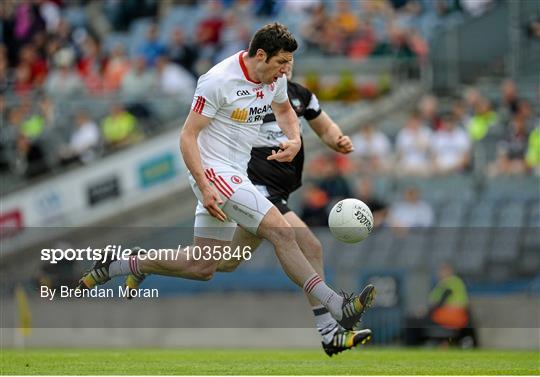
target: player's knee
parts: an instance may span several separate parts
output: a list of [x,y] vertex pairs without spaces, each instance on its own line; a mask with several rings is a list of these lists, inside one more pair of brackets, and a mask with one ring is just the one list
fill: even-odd
[[207,281],[211,280],[213,278],[215,271],[215,269],[206,268],[198,270],[194,273],[194,277],[196,280]]
[[191,267],[191,277],[196,280],[207,281],[212,279],[217,268],[216,264],[212,264],[206,263],[208,264],[201,263],[201,261],[197,261],[197,263],[194,263]]
[[288,244],[295,241],[295,234],[294,229],[287,224],[281,224],[283,225],[273,228],[271,232],[273,240],[270,241],[286,244]]

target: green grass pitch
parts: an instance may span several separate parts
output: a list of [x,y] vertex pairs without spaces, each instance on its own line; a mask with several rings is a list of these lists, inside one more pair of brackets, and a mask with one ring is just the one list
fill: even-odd
[[182,349],[173,350],[147,349],[29,349],[23,350],[1,349],[1,374],[28,375],[40,374],[47,375],[74,375],[120,375],[124,374],[135,375],[379,375],[446,375],[492,375],[496,374],[515,375],[540,375],[540,357],[538,352],[502,351],[477,350],[472,351],[376,348],[367,348],[344,352],[329,359],[321,350],[275,349],[229,349],[225,350],[203,349],[188,350]]

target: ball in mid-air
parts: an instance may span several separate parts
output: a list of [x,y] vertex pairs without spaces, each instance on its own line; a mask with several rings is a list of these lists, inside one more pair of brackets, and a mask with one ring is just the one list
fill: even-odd
[[372,212],[366,204],[360,200],[352,198],[348,198],[340,201],[334,205],[329,215],[328,222],[330,230],[336,239],[346,243],[355,243],[364,240],[372,230],[374,222]]

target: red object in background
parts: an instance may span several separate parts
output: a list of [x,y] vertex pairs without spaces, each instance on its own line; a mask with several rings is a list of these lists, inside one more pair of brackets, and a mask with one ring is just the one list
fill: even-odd
[[9,237],[14,235],[18,233],[23,227],[23,217],[21,212],[18,208],[14,210],[0,214],[0,238]]
[[346,155],[340,154],[336,154],[334,157],[335,160],[335,164],[340,174],[345,175],[349,174],[352,171],[353,167],[349,157]]

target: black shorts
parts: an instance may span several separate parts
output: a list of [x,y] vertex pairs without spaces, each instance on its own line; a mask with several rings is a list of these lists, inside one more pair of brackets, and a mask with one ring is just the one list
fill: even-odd
[[291,211],[292,211],[288,206],[287,202],[288,198],[289,197],[284,197],[280,195],[273,195],[266,198],[271,202],[271,203],[275,205],[280,212],[283,215]]

